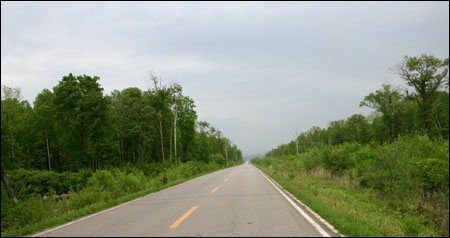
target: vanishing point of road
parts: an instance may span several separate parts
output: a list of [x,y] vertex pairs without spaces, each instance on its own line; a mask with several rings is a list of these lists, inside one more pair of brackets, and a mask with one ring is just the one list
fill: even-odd
[[34,234],[34,236],[56,236],[60,237],[69,236],[169,236],[252,236],[256,237],[271,236],[336,236],[336,234],[289,196],[252,165],[247,162],[241,165],[211,173],[161,191],[147,195],[129,202],[91,215],[86,216],[60,226]]

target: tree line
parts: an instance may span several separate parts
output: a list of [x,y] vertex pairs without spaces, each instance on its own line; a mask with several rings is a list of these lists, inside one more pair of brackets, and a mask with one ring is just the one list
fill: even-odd
[[2,171],[20,168],[47,170],[60,172],[65,171],[75,172],[81,169],[90,169],[95,170],[127,164],[131,164],[142,167],[154,163],[160,163],[176,165],[183,162],[191,161],[214,162],[225,165],[231,162],[242,160],[242,154],[236,145],[232,145],[229,139],[225,138],[219,130],[211,126],[206,122],[198,122],[193,99],[183,94],[181,84],[162,85],[162,79],[151,74],[150,78],[154,87],[144,91],[134,86],[121,91],[115,90],[109,95],[104,95],[103,89],[99,83],[99,77],[83,75],[77,76],[70,74],[60,80],[53,90],[45,89],[36,97],[32,107],[28,101],[22,99],[20,88],[12,88],[2,85],[1,114],[1,161]]
[[449,59],[439,59],[431,55],[423,54],[419,57],[411,57],[405,56],[404,61],[396,67],[396,72],[405,82],[408,87],[401,89],[384,83],[381,88],[366,96],[360,103],[360,107],[368,107],[376,110],[367,116],[355,114],[344,120],[331,121],[326,128],[313,127],[309,130],[298,135],[294,140],[287,144],[283,144],[267,152],[265,157],[275,157],[279,155],[292,155],[306,152],[314,148],[321,148],[338,145],[347,142],[354,142],[364,145],[374,142],[380,144],[393,142],[401,135],[426,135],[432,139],[449,139],[449,73]]
[[[298,136],[288,144],[281,145],[267,152],[264,158],[256,158],[251,161],[278,181],[306,196],[308,202],[320,210],[328,217],[333,209],[338,215],[335,220],[337,229],[356,236],[449,236],[449,98],[448,59],[440,59],[425,54],[418,57],[405,57],[404,61],[398,65],[396,72],[408,85],[402,89],[385,84],[379,89],[364,97],[360,103],[360,107],[369,107],[375,110],[367,116],[355,114],[344,120],[331,121],[325,128],[314,127]],[[347,222],[341,223],[342,215],[352,217],[348,220],[362,221],[363,232],[354,229]],[[368,217],[382,217],[378,222]]]

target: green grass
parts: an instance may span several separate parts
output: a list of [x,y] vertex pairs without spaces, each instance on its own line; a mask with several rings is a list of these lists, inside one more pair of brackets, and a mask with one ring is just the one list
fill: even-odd
[[390,236],[442,236],[431,227],[427,225],[423,216],[416,216],[409,214],[402,213],[388,205],[389,201],[376,195],[371,189],[362,189],[349,186],[341,186],[338,181],[333,181],[297,173],[289,180],[289,174],[285,171],[275,171],[266,167],[255,165],[280,184],[282,187],[291,193],[330,223],[341,233],[346,236],[367,237]]
[[[28,224],[16,229],[13,228],[1,233],[1,237],[15,237],[30,234],[68,222],[89,214],[95,213],[100,211],[135,199],[167,188],[173,186],[218,170],[223,168],[216,169],[195,174],[185,178],[178,178],[168,182],[167,184],[159,184],[157,183],[155,187],[148,188],[134,193],[113,199],[101,200],[93,204],[88,205],[78,209],[70,210],[67,204],[70,199],[66,199],[61,201],[41,201],[39,196],[39,200],[34,200],[44,204],[48,203],[48,207],[58,206],[65,208],[58,210],[56,214],[50,218],[47,217],[40,221],[32,224]],[[19,200],[19,203],[25,203],[22,205],[32,206],[32,202]],[[11,202],[8,206],[15,206]],[[2,213],[2,223],[4,218]],[[2,201],[2,207],[4,205]],[[41,207],[37,209],[43,209]]]
[[2,237],[13,237],[22,236],[40,231],[55,226],[63,224],[89,214],[95,213],[108,208],[130,201],[135,199],[167,188],[189,180],[194,178],[190,178],[188,179],[183,179],[179,181],[175,182],[169,183],[160,187],[136,193],[126,196],[115,199],[108,202],[103,202],[91,205],[82,209],[73,211],[63,215],[49,219],[45,221],[12,231],[2,232]]

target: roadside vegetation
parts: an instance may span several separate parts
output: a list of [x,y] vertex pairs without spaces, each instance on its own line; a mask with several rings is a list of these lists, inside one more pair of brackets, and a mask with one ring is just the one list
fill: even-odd
[[291,142],[273,149],[262,158],[252,159],[253,163],[331,223],[346,236],[449,236],[449,108],[448,59],[442,60],[426,55],[419,57],[406,57],[403,63],[397,67],[397,74],[406,81],[409,88],[404,88],[404,93],[387,85],[365,97],[360,105],[375,108],[374,112],[367,117],[356,114],[344,120],[330,122],[327,128],[314,127],[310,130],[301,134]]
[[[55,226],[88,214],[96,212],[175,185],[197,177],[226,167],[215,162],[207,163],[196,161],[188,161],[177,166],[168,164],[149,164],[143,169],[130,164],[106,170],[98,170],[94,172],[87,170],[82,170],[76,173],[66,172],[61,173],[37,170],[29,170],[19,169],[11,171],[10,182],[15,185],[18,200],[17,204],[10,200],[2,184],[2,208],[1,215],[2,237],[19,236],[33,233],[50,227]],[[243,162],[233,161],[228,166],[240,165]]]
[[32,107],[28,101],[22,100],[20,88],[2,87],[1,114],[1,172],[2,176],[1,231],[2,236],[20,236],[41,230],[93,212],[98,211],[213,171],[243,163],[241,151],[217,129],[204,121],[197,121],[194,100],[182,94],[182,88],[179,84],[163,85],[160,78],[151,75],[150,80],[155,86],[145,92],[138,88],[128,88],[121,91],[115,90],[109,95],[103,95],[103,89],[98,82],[100,78],[83,75],[77,76],[70,74],[61,79],[52,91],[45,88],[36,98]]

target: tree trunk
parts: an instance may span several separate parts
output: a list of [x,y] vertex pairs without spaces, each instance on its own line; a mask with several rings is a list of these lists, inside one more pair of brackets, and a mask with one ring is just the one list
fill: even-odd
[[[120,142],[122,144],[120,144],[122,155],[123,161],[128,160],[128,146],[127,149],[124,153],[124,149],[123,140],[121,137]],[[125,156],[125,157],[123,156],[124,154]]]
[[121,149],[120,134],[118,132],[117,136],[118,140],[118,146],[119,144],[118,149],[120,164],[122,164],[122,160]]
[[391,122],[388,127],[388,141],[391,142]]
[[438,131],[438,133],[441,138],[443,137],[442,134],[442,129],[441,125],[439,121],[439,119],[436,113],[435,115],[436,119],[435,121],[435,125]]
[[81,133],[81,153],[83,157],[84,155],[84,133]]
[[47,149],[48,159],[49,171],[51,171],[51,162],[49,148],[48,138],[47,129],[45,128],[46,141],[46,145]]
[[170,130],[170,141],[169,139],[170,143],[170,163],[172,163],[172,135],[173,137],[172,127]]
[[141,161],[141,166],[144,171],[144,158],[143,147],[141,143],[140,142],[139,146]]
[[225,143],[225,148],[226,162],[226,166],[228,166],[228,160],[227,147],[227,143]]
[[[163,163],[165,159],[164,152],[163,139],[162,124],[162,120],[160,117],[160,134],[161,148],[162,157],[162,161]],[[161,118],[162,117],[161,110],[159,112],[160,116]]]
[[[12,155],[14,161],[15,158],[14,147],[13,144],[11,147],[12,151]],[[14,141],[14,135],[12,132],[11,137],[12,135],[12,141]]]
[[13,191],[7,179],[6,175],[3,171],[3,169],[1,172],[2,180],[7,190],[8,195],[10,199],[12,199],[13,202],[17,204],[17,199],[13,192]]
[[175,111],[174,124],[174,148],[175,162],[177,166],[177,144],[176,137],[177,139],[176,129],[177,113],[177,111]]

